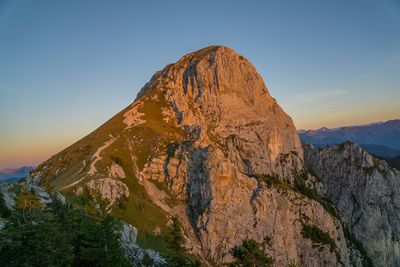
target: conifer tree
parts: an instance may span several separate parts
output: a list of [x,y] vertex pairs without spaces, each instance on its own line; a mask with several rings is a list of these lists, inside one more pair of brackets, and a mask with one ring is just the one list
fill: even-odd
[[255,241],[251,239],[246,239],[248,240],[244,240],[242,244],[231,249],[231,255],[235,258],[235,262],[229,266],[236,267],[268,267],[273,265],[273,259],[264,253],[261,249],[259,244]]
[[38,198],[33,190],[29,190],[25,187],[22,187],[17,197],[16,202],[16,208],[21,210],[24,221],[31,220],[36,216],[36,211],[41,208],[43,207]]

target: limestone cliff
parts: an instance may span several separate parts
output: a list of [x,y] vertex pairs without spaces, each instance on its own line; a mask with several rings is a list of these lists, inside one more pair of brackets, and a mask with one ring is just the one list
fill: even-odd
[[390,167],[384,161],[374,158],[356,144],[350,142],[346,142],[341,145],[337,145],[323,149],[314,150],[310,145],[305,147],[305,161],[310,165],[326,187],[326,195],[338,209],[341,219],[351,235],[362,244],[375,266],[400,266],[400,174],[397,170]]
[[[38,167],[32,178],[51,188],[77,194],[99,194],[109,202],[108,209],[112,213],[138,228],[139,232],[161,241],[170,215],[178,216],[183,223],[187,237],[187,249],[198,256],[205,264],[213,262],[219,265],[232,261],[229,249],[250,238],[262,244],[265,251],[275,259],[276,266],[284,266],[293,261],[303,266],[334,266],[351,264],[341,222],[321,203],[295,188],[296,180],[301,173],[306,173],[303,164],[303,151],[295,128],[291,119],[270,95],[261,77],[250,62],[229,48],[218,46],[211,46],[187,55],[156,73],[140,92],[133,103],[92,133]],[[307,226],[327,234],[329,242],[319,242],[302,233]],[[314,190],[315,177],[305,174]]]

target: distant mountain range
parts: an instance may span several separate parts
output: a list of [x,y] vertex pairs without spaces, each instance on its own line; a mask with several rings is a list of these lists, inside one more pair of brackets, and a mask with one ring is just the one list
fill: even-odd
[[304,143],[312,144],[318,147],[324,147],[328,145],[338,144],[347,141],[351,141],[358,144],[371,154],[372,154],[382,157],[394,157],[400,154],[400,119],[396,119],[383,122],[379,122],[363,125],[334,128],[328,128],[324,127],[317,130],[300,130],[299,133],[301,140]]
[[34,167],[26,166],[18,168],[5,168],[0,170],[0,182],[13,182],[18,180],[26,176],[30,173],[30,171],[34,170]]

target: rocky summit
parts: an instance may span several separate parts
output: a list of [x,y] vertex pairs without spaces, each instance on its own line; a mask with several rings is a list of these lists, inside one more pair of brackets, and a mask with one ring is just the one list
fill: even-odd
[[[228,47],[211,46],[189,54],[155,74],[142,89],[133,103],[86,137],[41,164],[32,175],[32,180],[52,190],[60,191],[68,198],[86,196],[94,201],[106,201],[108,212],[138,229],[137,243],[146,248],[163,251],[163,236],[172,217],[178,217],[183,226],[185,235],[185,249],[207,266],[219,266],[233,261],[230,250],[248,239],[255,240],[274,261],[275,266],[294,264],[301,266],[363,266],[369,263],[373,255],[376,266],[396,266],[399,262],[398,233],[398,211],[388,211],[388,202],[379,199],[383,196],[399,204],[398,193],[389,190],[399,188],[397,174],[390,174],[389,181],[377,172],[367,156],[357,166],[373,173],[362,182],[349,164],[354,154],[343,154],[339,157],[327,156],[334,163],[328,167],[323,159],[325,155],[307,150],[307,165],[304,161],[302,146],[292,120],[270,95],[261,76],[249,61]],[[353,211],[345,209],[349,203],[355,204]],[[337,174],[341,166],[346,166],[350,169]],[[385,184],[375,181],[376,176]],[[351,182],[351,187],[343,186]]]

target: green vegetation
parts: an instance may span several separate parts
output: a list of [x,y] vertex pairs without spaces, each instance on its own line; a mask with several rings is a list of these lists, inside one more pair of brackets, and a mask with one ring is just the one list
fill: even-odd
[[[95,165],[97,172],[93,178],[108,175],[110,165],[114,162],[121,166],[125,172],[126,178],[122,181],[129,187],[130,197],[113,205],[111,214],[116,217],[138,228],[138,244],[144,248],[151,248],[163,253],[169,253],[164,237],[168,230],[167,225],[168,220],[166,214],[152,202],[143,186],[137,180],[137,171],[141,171],[151,158],[157,157],[166,152],[168,143],[184,141],[185,133],[183,129],[177,128],[163,120],[162,108],[169,108],[169,104],[165,100],[162,91],[154,91],[150,88],[148,94],[152,97],[146,97],[138,111],[143,114],[144,123],[127,129],[124,120],[124,114],[133,107],[129,106],[108,121],[95,131],[50,159],[46,165],[39,166],[37,170],[42,173],[43,187],[59,190],[83,178],[80,187],[93,177],[84,177],[90,167],[91,158],[98,148],[103,146],[105,142],[110,140],[111,136],[115,138],[115,142],[100,152],[101,160],[97,161]],[[94,215],[97,209],[98,200],[93,200],[93,197],[85,192],[80,197],[76,197],[73,192],[77,187],[70,187],[62,191],[69,201],[89,214]],[[172,195],[167,201],[171,205],[176,204],[176,200]],[[164,185],[156,184],[159,188]]]
[[80,210],[61,202],[56,196],[52,196],[52,202],[47,205],[39,205],[36,196],[24,187],[17,197],[17,207],[10,215],[4,229],[0,233],[0,266],[129,266],[120,245],[121,224],[115,219],[109,216],[97,217],[90,216]]
[[[167,152],[167,145],[177,140],[183,140],[183,130],[173,127],[164,121],[162,116],[161,109],[168,106],[163,99],[162,92],[157,92],[157,98],[147,99],[138,111],[144,113],[143,118],[146,122],[136,126],[128,130],[122,131],[120,137],[111,145],[102,151],[101,155],[102,159],[96,165],[97,170],[101,173],[108,173],[108,167],[114,162],[120,165],[124,170],[126,177],[123,181],[128,187],[130,192],[129,198],[122,201],[113,207],[112,214],[117,217],[133,225],[139,230],[138,241],[139,245],[145,248],[153,248],[163,253],[167,253],[168,249],[164,240],[164,236],[167,230],[167,218],[165,213],[151,201],[143,186],[138,181],[136,175],[136,171],[141,171],[151,158],[157,157],[161,154]],[[171,194],[167,201],[170,205],[176,203],[175,199]],[[155,182],[156,186],[162,190],[167,192],[165,185]],[[159,233],[155,233],[154,229],[160,229]]]
[[117,156],[112,155],[111,157],[110,155],[111,160],[112,160],[117,164],[121,166],[121,167],[124,166],[123,160],[119,157]]
[[[125,133],[130,136],[121,136],[110,146],[101,153],[102,160],[97,163],[96,167],[99,173],[103,173],[108,174],[108,167],[114,162],[120,165],[124,170],[126,177],[122,182],[127,185],[130,193],[128,198],[122,200],[114,205],[112,209],[112,215],[134,226],[139,230],[138,239],[138,244],[144,248],[151,248],[163,253],[167,251],[163,236],[167,229],[167,218],[165,213],[158,207],[154,204],[147,194],[145,189],[138,181],[134,170],[142,168],[148,160],[148,158],[157,156],[160,152],[155,150],[159,145],[159,135],[154,135],[152,131],[147,128],[141,128],[136,126],[134,131]],[[91,207],[95,207],[89,195],[83,194],[78,200],[71,191],[67,196],[80,206],[90,213]],[[138,161],[133,162],[131,156],[133,152]],[[160,229],[160,234],[153,233],[156,228]],[[146,142],[140,141],[142,138]],[[130,144],[132,147],[132,152],[130,149]],[[148,134],[150,139],[145,136]],[[142,129],[148,129],[143,132]]]
[[[138,183],[136,178],[132,177],[130,173],[124,181],[131,192],[129,198],[122,201],[120,205],[114,208],[112,214],[117,217],[136,227],[139,231],[138,240],[139,245],[145,248],[151,248],[163,253],[167,252],[166,245],[162,235],[167,231],[167,219],[166,215],[159,207],[155,206],[146,193],[144,188]],[[158,227],[160,230],[160,234],[155,234],[154,229]]]
[[301,233],[304,238],[307,238],[311,240],[315,243],[318,243],[324,245],[329,245],[330,249],[331,252],[335,252],[334,251],[337,247],[335,241],[330,237],[329,233],[325,232],[316,226],[314,225],[303,224],[302,230]]
[[335,217],[339,219],[339,216],[336,209],[333,206],[328,198],[323,197],[312,187],[306,184],[309,178],[310,174],[318,179],[313,170],[309,168],[304,168],[301,172],[297,173],[296,177],[294,181],[294,186],[284,181],[280,181],[279,177],[275,174],[254,174],[250,176],[255,178],[258,182],[264,184],[268,188],[275,187],[287,190],[293,190],[307,197],[320,203],[324,208],[328,212]]
[[[297,179],[295,181],[294,189],[299,192],[312,199],[317,201],[324,206],[325,210],[340,220],[337,210],[334,208],[329,199],[323,197],[318,194],[315,189],[309,188],[306,184],[308,177],[308,173],[304,171],[299,174]],[[309,236],[317,243],[325,243],[330,245],[331,251],[334,243],[333,239],[331,239],[328,233],[323,234],[321,231],[316,228],[312,228],[309,226],[303,227],[304,235]],[[347,240],[353,244],[356,249],[360,252],[363,259],[363,266],[369,267],[373,266],[372,261],[365,249],[362,245],[348,229],[344,227],[344,233]],[[374,166],[370,167],[363,167],[362,169],[366,174],[371,175],[376,167],[380,171],[378,164],[374,162]],[[340,256],[339,251],[335,248],[335,253],[339,263],[340,261]],[[306,170],[311,174],[316,177],[311,168]],[[338,146],[340,149],[344,149],[344,143]],[[380,172],[385,175],[384,171]]]
[[362,168],[365,173],[369,176],[371,176],[373,173],[374,169],[377,169],[373,166],[369,167],[364,167]]
[[26,221],[21,214],[14,213],[11,218],[10,222],[6,226],[0,233],[0,266],[71,266],[74,261],[73,252],[74,248],[63,228],[61,224],[55,221],[53,217],[48,214],[39,215],[34,221]]
[[[334,208],[329,199],[321,196],[317,193],[316,189],[306,184],[310,174],[318,179],[312,169],[306,168],[299,173],[298,173],[293,186],[287,183],[280,181],[278,175],[261,174],[257,174],[252,176],[258,181],[265,184],[268,189],[272,186],[276,187],[295,191],[307,197],[320,203],[324,208],[328,212],[336,218],[340,219],[336,209]],[[341,257],[339,252],[333,239],[325,232],[315,226],[303,225],[302,233],[303,237],[311,239],[314,243],[325,244],[329,245],[331,252],[335,252],[336,257],[338,262],[341,262]],[[296,263],[292,263],[295,265],[288,265],[291,266],[296,266]]]
[[229,265],[232,267],[268,267],[273,265],[273,259],[264,253],[261,248],[259,244],[255,241],[251,239],[248,239],[243,241],[243,242],[240,246],[236,246],[231,249],[231,253],[235,260],[234,262]]
[[200,266],[200,264],[197,260],[193,261],[185,252],[184,245],[184,239],[182,231],[182,226],[178,218],[174,217],[172,219],[172,223],[168,232],[165,238],[168,247],[171,253],[167,258],[168,262],[167,267],[191,267]]
[[275,174],[253,174],[252,177],[256,179],[259,183],[264,183],[267,188],[271,188],[273,186],[279,186],[284,182],[280,182],[279,177]]
[[69,203],[73,206],[78,208],[82,210],[92,217],[99,217],[106,216],[108,213],[107,206],[109,205],[109,201],[103,199],[99,193],[95,191],[91,191],[85,186],[84,186],[81,194],[78,196],[72,193],[65,193],[66,198],[68,203]]
[[338,263],[341,263],[341,258],[340,253],[334,240],[329,234],[329,233],[322,230],[316,226],[314,225],[303,224],[302,230],[301,233],[303,237],[309,239],[314,243],[324,245],[328,245],[331,253],[334,252],[336,256]]
[[122,123],[124,114],[128,111],[130,107],[128,107],[113,117],[100,127],[90,134],[54,156],[46,162],[37,167],[36,172],[41,172],[41,183],[43,183],[45,187],[50,187],[58,190],[82,178],[90,166],[89,164],[83,165],[83,161],[89,162],[92,156],[96,151],[100,147],[107,141],[110,139],[110,135],[115,137],[124,130],[126,124]]
[[320,203],[324,208],[328,212],[335,217],[339,218],[337,211],[333,206],[328,198],[323,197],[319,195],[315,189],[307,185],[307,182],[309,178],[309,174],[317,178],[318,179],[312,169],[306,168],[298,173],[293,186],[286,182],[280,181],[279,177],[275,174],[253,174],[252,177],[256,179],[260,183],[265,184],[266,188],[271,188],[272,186],[283,189],[289,190],[293,190],[307,197]]
[[[366,175],[371,176],[374,172],[376,170],[383,176],[385,177],[388,176],[389,172],[387,169],[384,168],[380,162],[380,159],[374,157],[373,160],[373,164],[372,166],[364,167],[361,166],[361,163],[357,163],[356,166],[357,167],[363,171]],[[390,165],[389,168],[390,169],[393,171],[393,169]]]
[[[108,165],[106,158],[112,158],[115,162],[115,153],[116,149],[126,175],[124,182],[128,187],[130,192],[129,198],[123,201],[119,207],[113,209],[113,214],[138,228],[139,231],[138,240],[139,245],[145,248],[152,248],[157,250],[162,253],[168,253],[168,249],[165,241],[164,236],[168,230],[166,226],[168,221],[166,215],[159,207],[155,206],[147,194],[143,186],[139,184],[134,170],[136,169],[140,171],[151,158],[157,157],[168,150],[168,145],[174,142],[183,140],[184,130],[173,127],[164,121],[161,111],[164,108],[168,107],[161,92],[156,92],[157,98],[146,100],[139,112],[144,113],[143,119],[147,122],[124,132],[125,138],[121,137],[113,144],[102,152],[102,163],[99,165],[104,173]],[[167,192],[165,185],[155,182],[156,186],[162,190]],[[171,194],[168,203],[171,204],[176,203],[174,198]],[[160,233],[155,234],[154,229],[160,228]],[[135,166],[132,160],[132,154],[134,154],[135,160]]]
[[297,151],[291,151],[288,153],[279,154],[281,155],[278,158],[278,159],[281,165],[285,165],[285,164],[289,163],[289,162],[291,158],[290,156],[294,157],[292,156],[298,157],[298,155]]
[[367,252],[362,244],[350,231],[347,227],[344,227],[344,233],[346,240],[350,242],[360,253],[362,257],[363,266],[366,267],[373,267],[373,265],[372,261]]
[[[42,205],[34,192],[22,187],[17,196],[17,206],[15,210],[11,211],[5,227],[0,233],[0,266],[129,266],[128,262],[123,253],[120,242],[121,234],[121,222],[110,215],[105,208],[109,203],[103,203],[95,195],[89,193],[86,187],[80,197],[68,192],[65,196],[68,204],[63,203],[53,194],[52,202],[46,205]],[[158,250],[167,260],[166,267],[185,266],[189,267],[200,266],[199,262],[192,256],[187,254],[184,247],[184,240],[181,223],[177,218],[173,218],[170,226],[166,227],[164,234],[155,234],[150,232],[151,226],[142,234],[138,236],[140,242],[144,243],[143,247]],[[142,206],[144,214],[128,214],[138,220],[150,216],[148,212],[153,210],[148,207]],[[152,266],[152,259],[146,254],[142,262],[144,266]]]
[[25,221],[30,219],[30,217],[35,216],[36,210],[42,207],[42,204],[40,203],[38,198],[33,191],[27,190],[29,189],[22,187],[24,188],[21,188],[19,193],[16,199],[16,208],[22,211],[22,216],[24,220]]
[[147,99],[143,107],[140,111],[144,113],[144,120],[146,120],[146,124],[142,124],[146,127],[152,128],[156,132],[172,139],[183,141],[184,131],[183,129],[177,128],[171,124],[165,122],[162,113],[162,108],[170,108],[169,104],[165,102],[162,92],[158,91],[157,93],[157,99],[153,100],[154,99]]
[[[129,176],[124,181],[132,193],[130,194],[129,198],[122,200],[119,204],[114,206],[111,215],[128,223],[135,226],[139,231],[137,243],[144,248],[150,248],[163,253],[169,253],[164,240],[163,235],[167,230],[167,218],[164,212],[151,202],[142,186],[138,184],[136,179]],[[103,214],[108,214],[106,208],[109,203],[96,196],[96,194],[90,194],[85,186],[83,192],[80,196],[76,196],[73,192],[63,193],[69,203],[78,208],[93,216],[100,216]],[[160,229],[160,233],[155,234],[154,231],[157,227]]]
[[304,169],[299,173],[294,181],[294,185],[293,188],[295,191],[300,193],[311,199],[312,199],[318,202],[323,206],[325,210],[335,217],[339,219],[339,216],[336,209],[333,206],[328,198],[323,197],[320,195],[318,193],[315,189],[307,185],[308,175],[309,173],[315,177],[315,175],[311,174],[310,171],[312,169]]
[[184,239],[182,231],[182,226],[178,218],[174,217],[172,219],[172,223],[169,231],[166,237],[166,241],[169,249],[176,255],[180,255],[184,251],[183,247],[183,243]]
[[11,212],[7,206],[5,202],[4,197],[2,191],[0,191],[0,217],[4,218],[8,218],[11,214]]
[[296,261],[292,260],[291,260],[288,265],[288,267],[300,267],[300,266]]

